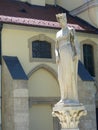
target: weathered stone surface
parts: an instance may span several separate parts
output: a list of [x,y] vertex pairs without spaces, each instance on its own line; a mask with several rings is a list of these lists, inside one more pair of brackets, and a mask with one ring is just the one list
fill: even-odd
[[80,130],[96,130],[96,111],[95,100],[95,96],[96,90],[95,86],[93,82],[86,82],[88,81],[83,82],[82,80],[78,80],[78,89],[79,97],[79,101],[83,103],[87,111],[87,116],[81,118],[80,121],[79,126]]
[[3,112],[2,117],[2,129],[7,130],[28,130],[29,128],[29,109],[28,96],[27,81],[21,80],[13,80],[7,68],[5,63],[4,62],[3,60],[2,71],[3,69],[2,82],[2,87],[3,85],[2,94],[2,114]]

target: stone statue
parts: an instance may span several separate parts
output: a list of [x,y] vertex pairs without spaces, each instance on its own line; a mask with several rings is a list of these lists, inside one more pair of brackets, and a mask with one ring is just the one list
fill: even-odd
[[53,107],[53,111],[52,113],[53,117],[58,117],[59,120],[61,125],[61,130],[79,130],[78,126],[79,122],[79,120],[82,116],[87,114],[87,112],[84,106],[80,103],[79,102],[78,98],[77,81],[77,77],[78,61],[80,52],[79,45],[76,38],[75,31],[73,28],[69,28],[67,25],[67,23],[66,14],[64,13],[60,14],[57,14],[56,16],[57,20],[61,26],[61,30],[57,32],[56,37],[56,44],[55,48],[56,56],[56,60],[58,67],[58,79],[60,87],[61,95],[61,100]]
[[58,79],[60,87],[61,95],[61,101],[60,99],[59,103],[68,104],[78,104],[78,98],[77,81],[77,71],[78,65],[79,51],[79,47],[78,43],[76,39],[75,30],[73,28],[69,28],[67,25],[67,21],[66,14],[64,13],[60,14],[57,14],[56,16],[57,20],[59,23],[61,27],[61,30],[57,32],[56,37],[56,47],[55,45],[56,60],[58,67]]

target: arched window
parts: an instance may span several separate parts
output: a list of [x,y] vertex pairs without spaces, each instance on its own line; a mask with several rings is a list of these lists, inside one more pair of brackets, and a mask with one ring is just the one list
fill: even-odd
[[55,59],[55,41],[49,37],[44,34],[38,34],[40,35],[36,35],[30,38],[29,41],[29,47],[30,61],[30,62],[34,61],[32,62],[54,62],[54,64],[56,60]]
[[86,68],[91,75],[91,76],[95,76],[94,67],[94,63],[93,50],[93,46],[89,44],[83,44],[83,52],[84,64]]
[[32,57],[35,58],[51,58],[52,57],[51,54],[51,44],[45,41],[41,41],[37,40],[35,41],[33,41],[32,44]]

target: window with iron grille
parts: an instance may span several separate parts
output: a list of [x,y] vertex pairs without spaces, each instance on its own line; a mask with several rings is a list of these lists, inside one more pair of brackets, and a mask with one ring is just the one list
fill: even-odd
[[51,59],[52,58],[51,51],[51,44],[46,41],[42,41],[36,40],[37,41],[33,41],[32,44],[32,57],[35,58],[47,58]]
[[94,61],[93,50],[93,46],[88,44],[84,44],[83,47],[83,53],[84,63],[85,67],[91,75],[91,76],[95,76],[94,67]]

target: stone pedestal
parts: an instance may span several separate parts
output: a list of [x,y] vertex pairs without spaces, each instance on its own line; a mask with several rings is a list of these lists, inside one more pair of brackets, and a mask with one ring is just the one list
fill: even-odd
[[66,129],[68,128],[63,129],[65,128],[60,129],[63,130],[79,130],[79,128],[73,129],[72,128],[70,129],[71,128]]
[[61,130],[66,130],[64,129],[68,130],[66,129],[71,130],[79,130],[78,126],[79,122],[79,119],[83,116],[87,114],[87,111],[86,111],[84,106],[81,104],[69,104],[57,103],[53,108],[53,113],[51,114],[55,117],[59,117],[58,118],[60,121],[61,126]]

